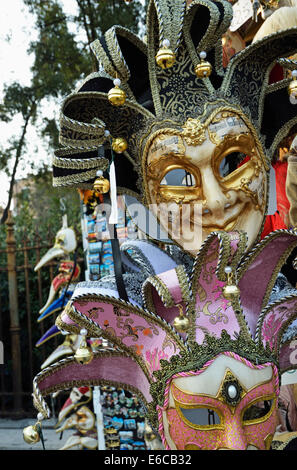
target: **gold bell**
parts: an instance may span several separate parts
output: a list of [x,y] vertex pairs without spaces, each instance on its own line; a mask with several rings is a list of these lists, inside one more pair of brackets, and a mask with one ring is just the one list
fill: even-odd
[[81,336],[82,334],[82,339],[79,347],[76,351],[74,355],[74,357],[77,363],[85,365],[90,363],[92,360],[94,355],[92,349],[87,346],[86,337],[87,331],[83,328],[80,332]]
[[112,144],[112,148],[115,152],[120,154],[124,152],[128,147],[128,145],[127,141],[123,138],[122,137],[118,137],[118,138],[113,139]]
[[110,184],[108,180],[107,179],[103,177],[103,174],[102,170],[98,170],[96,174],[97,176],[97,177],[93,185],[94,190],[99,192],[100,194],[104,194],[108,192],[110,188]]
[[240,291],[236,284],[233,284],[233,277],[232,268],[228,266],[224,269],[227,275],[227,283],[223,288],[223,294],[225,298],[229,300],[233,300],[238,297],[239,297],[240,293]]
[[163,48],[160,48],[155,58],[156,60],[157,65],[161,67],[163,69],[167,69],[173,66],[175,62],[176,57],[173,51],[169,48],[170,44],[169,40],[165,39],[162,43]]
[[293,70],[292,73],[292,80],[289,85],[288,88],[289,97],[291,104],[297,104],[297,70]]
[[114,106],[120,106],[124,104],[126,100],[126,94],[120,87],[121,83],[121,79],[116,78],[113,82],[115,86],[108,92],[108,99],[110,103]]
[[183,312],[183,308],[181,305],[177,305],[178,309],[179,307],[180,312],[179,316],[174,319],[173,324],[174,327],[177,331],[182,333],[187,331],[189,328],[190,322],[189,324],[189,319],[185,316]]
[[40,425],[39,423],[34,424],[36,425],[31,425],[24,428],[23,431],[23,435],[24,441],[28,444],[34,444],[40,441],[40,434],[38,428]]
[[206,57],[206,52],[202,51],[199,55],[201,60],[200,59],[200,63],[197,64],[195,68],[195,73],[198,78],[205,78],[209,77],[212,71],[212,67],[210,63],[209,62],[204,60]]

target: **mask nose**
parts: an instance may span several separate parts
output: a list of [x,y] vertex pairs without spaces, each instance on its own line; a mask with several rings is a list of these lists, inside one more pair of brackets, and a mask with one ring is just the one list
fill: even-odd
[[223,450],[246,450],[247,446],[247,442],[246,437],[242,428],[239,422],[235,418],[231,422],[226,425],[226,430],[222,439],[220,448]]
[[215,217],[220,218],[224,215],[225,210],[232,205],[232,201],[224,194],[211,168],[206,168],[201,175],[202,182],[203,196],[205,202],[204,206],[202,210],[202,216],[209,214]]

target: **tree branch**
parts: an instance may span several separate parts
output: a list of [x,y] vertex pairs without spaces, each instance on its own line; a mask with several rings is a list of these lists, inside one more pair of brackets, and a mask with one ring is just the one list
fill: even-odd
[[35,102],[31,107],[29,112],[25,119],[25,120],[21,136],[18,143],[16,150],[16,156],[12,174],[10,184],[8,196],[8,201],[0,221],[0,224],[4,224],[7,219],[12,199],[16,173],[19,161],[22,153],[22,149],[25,142],[25,138],[27,130],[28,125],[31,117],[32,116],[35,109]]
[[81,0],[76,0],[77,3],[82,15],[83,19],[84,28],[85,30],[88,42],[88,46],[90,51],[90,54],[92,58],[93,68],[94,71],[97,71],[97,62],[94,56],[90,47],[90,45],[96,38],[96,31],[94,34],[94,29],[92,24],[91,23],[91,18],[89,18],[90,20],[90,30],[87,20],[87,13],[85,7],[85,6]]

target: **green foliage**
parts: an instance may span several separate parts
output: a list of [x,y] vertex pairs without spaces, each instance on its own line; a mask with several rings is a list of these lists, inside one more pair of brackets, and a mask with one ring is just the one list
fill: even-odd
[[[35,102],[34,90],[31,87],[21,86],[18,82],[14,82],[8,86],[6,84],[4,87],[4,96],[3,101],[0,106],[0,119],[5,122],[9,122],[15,115],[19,113],[24,117],[31,113],[32,106]],[[34,107],[34,112],[36,111],[36,107]]]
[[50,171],[45,167],[36,175],[28,175],[26,187],[17,196],[17,214],[14,220],[16,227],[16,238],[20,241],[23,231],[32,236],[38,232],[42,238],[47,239],[50,230],[54,238],[56,232],[61,228],[63,214],[67,213],[68,225],[73,227],[76,231],[78,238],[80,233],[80,198],[77,190],[65,188],[52,188],[52,176]]
[[136,33],[139,31],[139,23],[144,21],[144,9],[140,1],[132,1],[131,3],[127,3],[123,0],[102,0],[98,1],[86,0],[76,0],[78,7],[78,14],[75,16],[74,21],[88,32],[87,37],[92,40],[96,39],[101,34],[103,34],[114,25],[121,25]]
[[74,84],[83,74],[87,72],[89,65],[87,58],[80,50],[74,36],[69,30],[66,16],[64,14],[61,6],[56,2],[28,2],[25,0],[24,4],[31,4],[31,10],[36,16],[37,23],[36,24],[39,34],[38,40],[31,42],[28,52],[36,55],[32,69],[33,76],[32,83],[36,91],[37,98],[41,99],[47,96],[56,97],[70,93]]

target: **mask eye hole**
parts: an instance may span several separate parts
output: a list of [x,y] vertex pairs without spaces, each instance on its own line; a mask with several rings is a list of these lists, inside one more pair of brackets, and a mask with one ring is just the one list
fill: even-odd
[[55,244],[56,246],[60,246],[64,245],[65,235],[63,234],[59,234],[61,235],[57,235],[55,239]]
[[245,154],[245,153],[237,151],[238,152],[233,152],[225,156],[220,163],[219,169],[219,173],[221,178],[225,178],[226,177],[232,173],[241,166],[246,163],[250,160],[250,157]]
[[196,186],[196,180],[193,174],[192,174],[184,169],[180,168],[181,169],[176,169],[168,171],[161,181],[160,185],[177,186],[183,186],[192,187]]
[[250,421],[259,420],[259,419],[263,420],[267,418],[271,411],[274,403],[274,402],[273,398],[269,400],[260,400],[252,404],[246,408],[243,414],[243,421],[244,423],[248,423]]
[[218,425],[221,423],[221,419],[216,411],[212,409],[202,407],[200,408],[180,408],[181,413],[188,423],[195,426],[207,426]]

